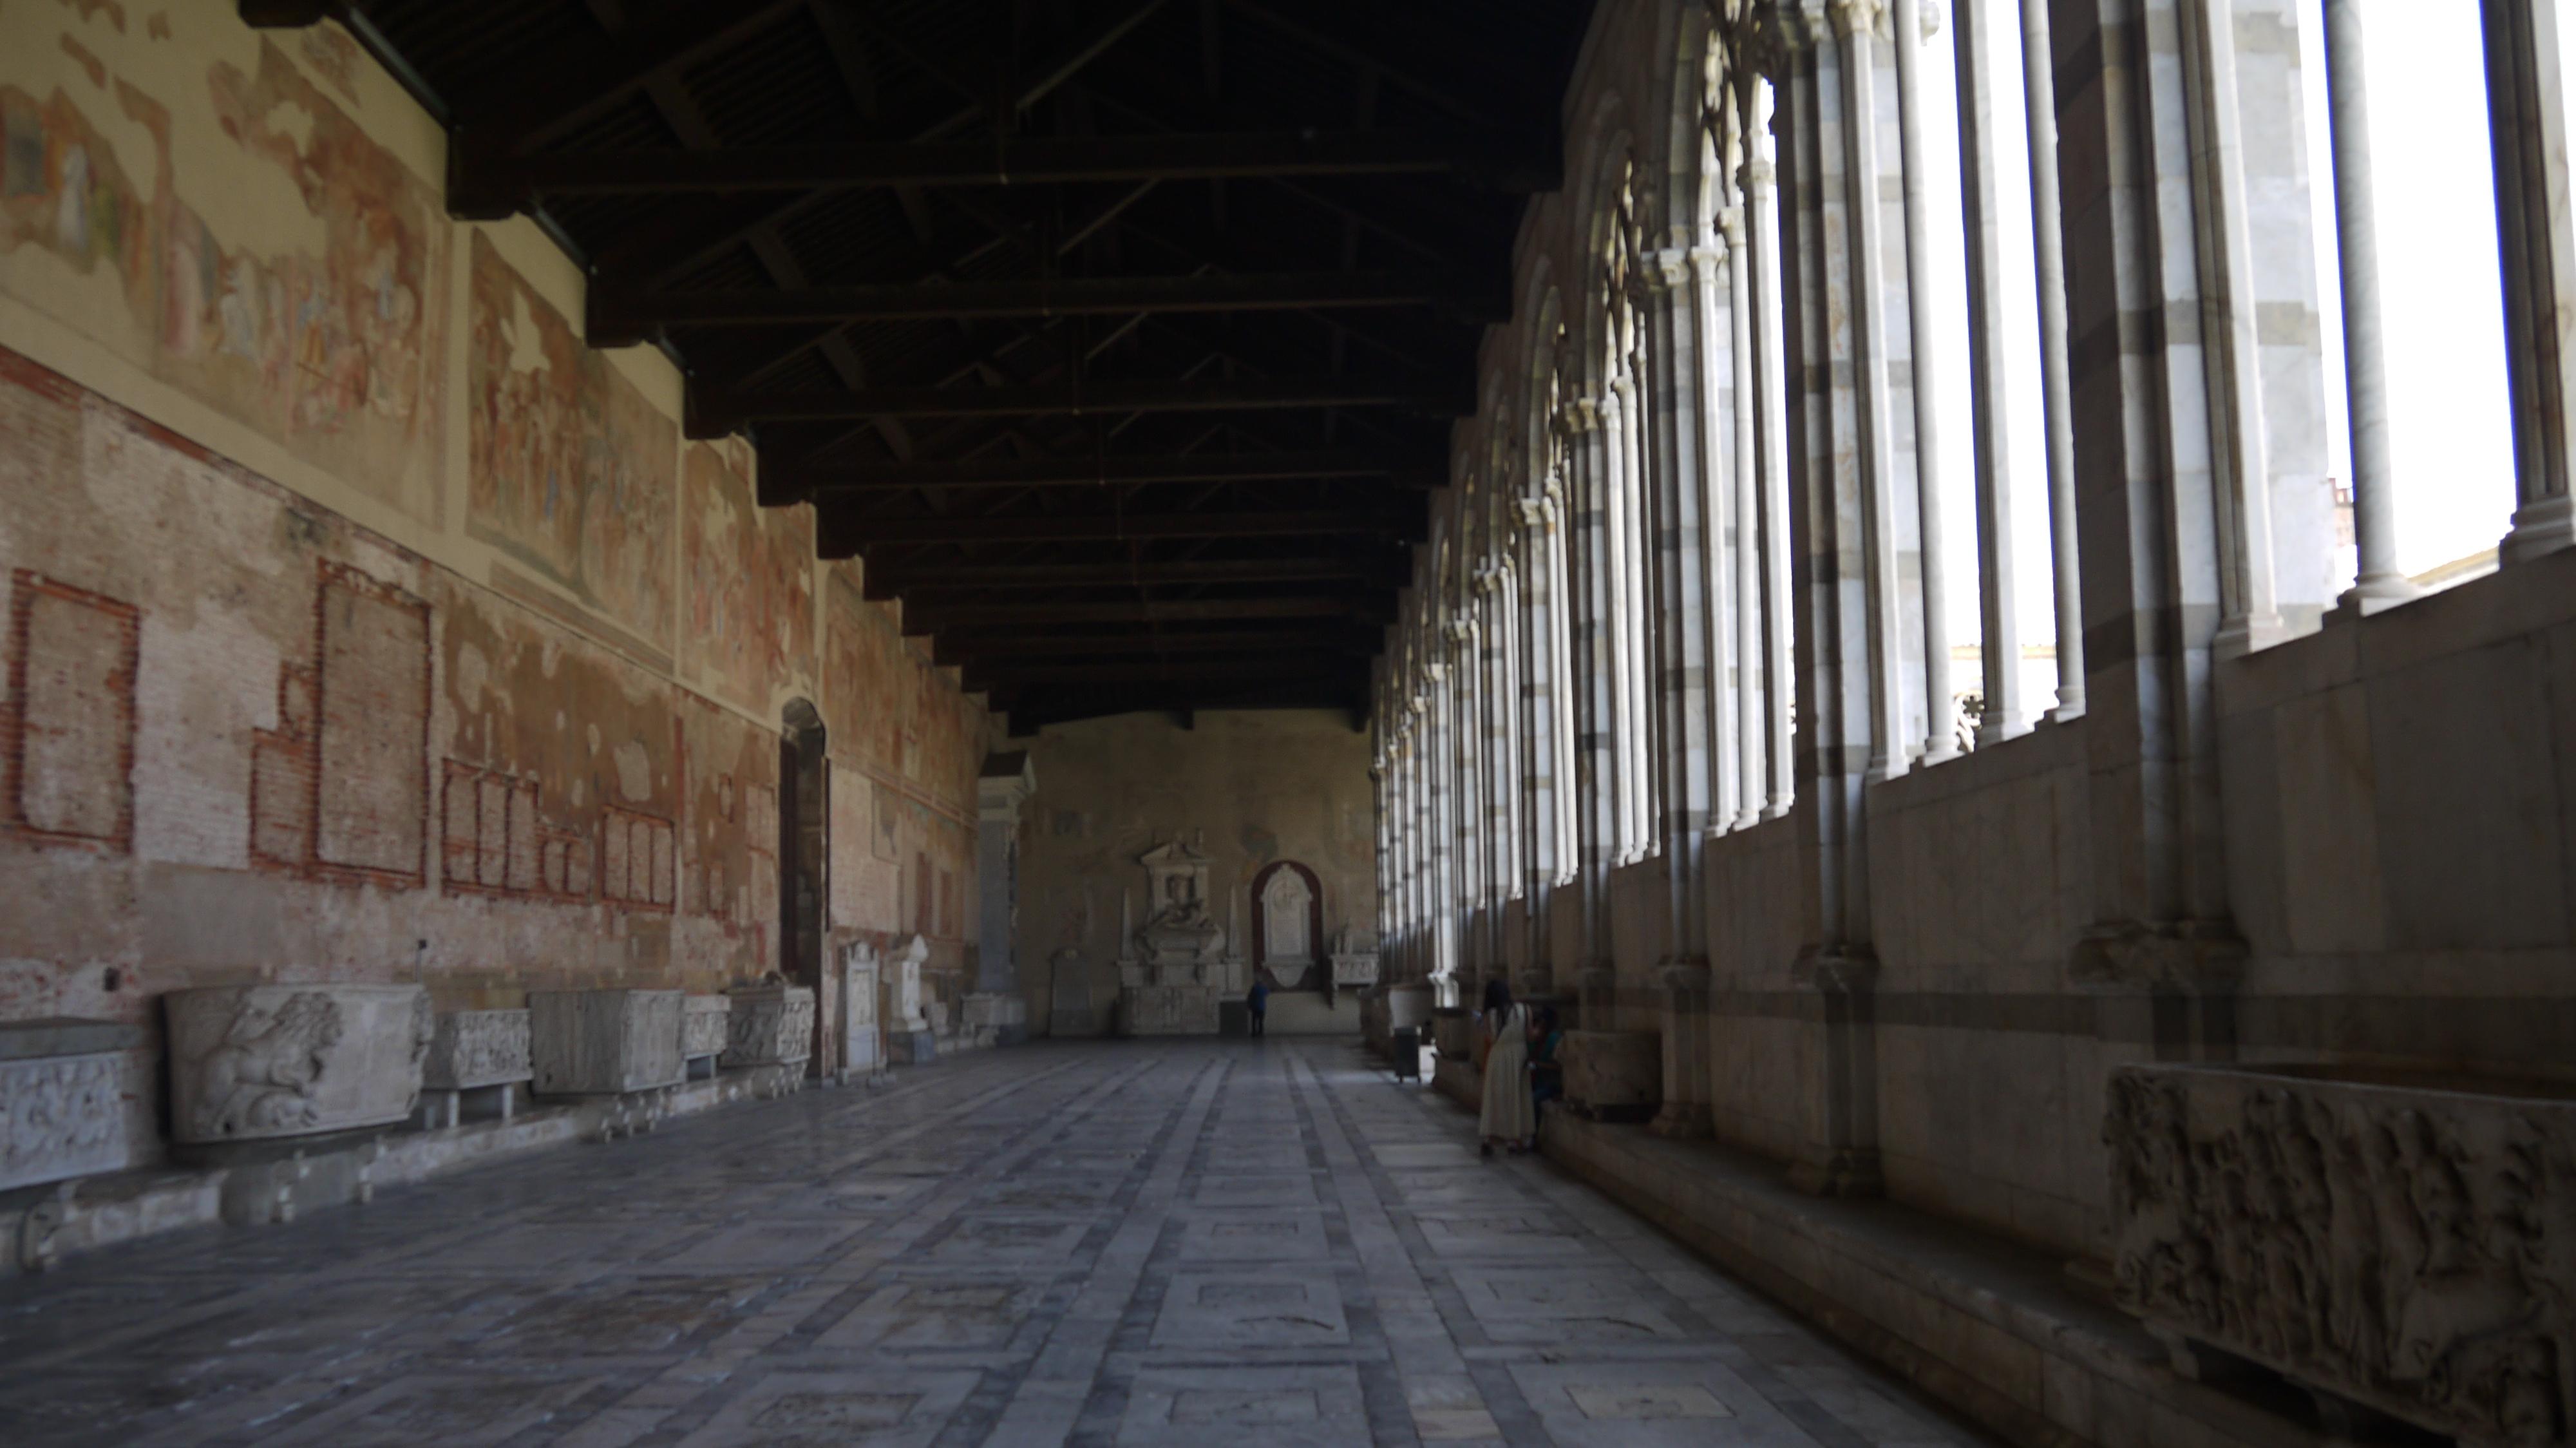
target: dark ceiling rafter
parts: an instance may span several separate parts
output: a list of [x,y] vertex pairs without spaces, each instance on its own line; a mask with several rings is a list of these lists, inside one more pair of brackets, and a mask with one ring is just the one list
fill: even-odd
[[278,27],[342,19],[450,131],[448,208],[461,217],[531,212],[589,268],[585,318],[593,345],[655,344],[682,366],[688,436],[751,435],[762,504],[812,506],[823,555],[863,558],[862,591],[901,602],[907,630],[1027,727],[1127,709],[1367,706],[1370,666],[1446,467],[1452,421],[1472,412],[1481,328],[1507,315],[1512,241],[1526,195],[1560,184],[1560,101],[1590,0],[545,0],[236,0],[245,20]]
[[1267,556],[1250,558],[1126,559],[1079,562],[1044,560],[1005,562],[947,563],[920,570],[907,580],[903,593],[910,597],[983,596],[1000,586],[1017,589],[1090,588],[1118,585],[1148,588],[1201,585],[1339,580],[1372,582],[1390,587],[1404,581],[1393,559],[1375,562],[1342,554],[1308,556]]
[[1265,654],[1282,651],[1366,659],[1378,648],[1377,628],[1357,621],[1295,620],[1292,627],[1226,627],[1203,629],[1159,627],[1149,634],[1123,630],[1076,633],[1042,632],[1020,625],[984,629],[949,627],[934,634],[933,661],[947,667],[973,660],[1061,661],[1091,657],[1112,657],[1148,652],[1161,656],[1200,654]]
[[1391,536],[1412,530],[1412,520],[1395,513],[1339,509],[1331,510],[1238,512],[1197,510],[1161,513],[1092,513],[956,514],[922,517],[851,517],[838,513],[824,516],[822,531],[825,556],[851,556],[858,548],[940,543],[1267,537]]
[[775,505],[844,494],[973,487],[1057,488],[1163,483],[1375,479],[1394,487],[1415,488],[1437,485],[1442,465],[1435,456],[1392,450],[1341,449],[1311,451],[1020,457],[992,455],[952,460],[893,462],[765,462],[760,472],[764,502]]
[[1371,594],[1336,594],[1305,597],[1091,603],[1042,602],[973,604],[904,609],[904,629],[907,634],[924,634],[952,629],[1044,624],[1173,623],[1267,619],[1343,619],[1384,621],[1392,616],[1393,589]]
[[1416,307],[1437,309],[1477,323],[1507,317],[1508,298],[1461,285],[1458,278],[1432,271],[1063,278],[1000,282],[658,292],[624,295],[606,289],[590,311],[595,346],[604,316],[618,319],[609,329],[617,336],[640,336],[671,326],[735,326],[1002,317],[1111,316],[1141,313]]
[[[644,287],[658,286],[736,242],[760,226],[784,221],[836,193],[827,191],[762,196],[736,209],[710,212],[703,200],[670,208],[661,220],[624,234],[599,254],[599,273],[622,284]],[[1164,0],[1132,0],[1045,58],[1013,97],[1020,110],[1037,104],[1121,41],[1165,4]],[[989,118],[989,106],[976,102],[951,110],[908,135],[916,143],[940,141]],[[843,27],[825,26],[838,65],[847,65],[842,53],[858,43]],[[845,0],[815,0],[845,19],[860,12]]]
[[1202,412],[1329,407],[1397,407],[1448,418],[1468,415],[1475,409],[1468,378],[1446,387],[1419,379],[1382,380],[1358,377],[1246,381],[1196,380],[1113,380],[1029,386],[872,387],[843,391],[692,392],[691,438],[720,438],[753,423],[892,417],[968,417]]
[[1528,137],[1515,133],[1300,130],[1074,138],[1041,137],[981,142],[882,143],[728,148],[706,151],[631,150],[550,152],[488,158],[461,183],[452,177],[449,203],[463,215],[492,218],[527,209],[535,195],[718,193],[855,189],[898,186],[1019,186],[1272,177],[1444,175],[1518,195],[1553,190],[1562,177]]

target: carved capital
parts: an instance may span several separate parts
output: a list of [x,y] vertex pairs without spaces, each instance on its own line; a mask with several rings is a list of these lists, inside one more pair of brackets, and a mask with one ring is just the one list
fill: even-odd
[[1776,170],[1768,158],[1756,157],[1738,166],[1737,177],[1739,187],[1749,194],[1758,191],[1768,191],[1776,186]]
[[1824,0],[1778,0],[1772,9],[1761,12],[1778,53],[1784,57],[1794,57],[1811,49],[1821,41],[1828,31]]
[[1570,434],[1579,434],[1590,431],[1600,424],[1600,401],[1591,395],[1581,395],[1570,399],[1561,407],[1558,418],[1558,427]]
[[1649,253],[1651,279],[1654,291],[1663,291],[1678,287],[1689,278],[1692,261],[1692,250],[1686,247],[1676,246]]
[[1877,31],[1883,8],[1880,0],[1829,0],[1831,22],[1836,33],[1844,38],[1873,34]]
[[1553,512],[1543,497],[1522,497],[1514,500],[1513,506],[1518,520],[1524,529],[1534,531],[1543,530],[1553,524]]
[[1718,228],[1732,250],[1741,251],[1746,243],[1746,221],[1744,209],[1740,204],[1723,208],[1717,215]]

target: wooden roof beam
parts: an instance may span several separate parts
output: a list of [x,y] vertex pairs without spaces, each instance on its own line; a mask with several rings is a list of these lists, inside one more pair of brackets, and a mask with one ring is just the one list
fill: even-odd
[[1441,462],[1421,453],[1347,449],[1324,451],[1040,457],[1024,458],[999,454],[959,460],[831,463],[812,462],[764,463],[759,483],[763,503],[776,505],[843,494],[967,487],[1090,487],[1175,482],[1384,479],[1401,488],[1436,487],[1443,482]]
[[1152,412],[1252,411],[1328,407],[1398,407],[1451,418],[1473,414],[1472,377],[1452,378],[1447,386],[1421,381],[1394,382],[1353,377],[1313,379],[1259,379],[1107,380],[1031,386],[870,387],[845,391],[730,392],[711,388],[691,388],[688,436],[693,439],[724,437],[753,422],[821,422],[888,417],[977,417],[1037,415],[1122,415]]
[[1473,324],[1507,319],[1509,300],[1497,290],[1462,286],[1456,275],[1424,271],[1033,279],[1025,281],[625,293],[607,285],[593,287],[588,312],[588,339],[595,348],[631,345],[668,326],[721,327],[982,318],[1306,310],[1313,308],[1431,307]]
[[1169,587],[1213,584],[1336,581],[1360,581],[1393,588],[1405,580],[1392,558],[1373,566],[1357,555],[1269,559],[1193,560],[1164,562],[925,564],[908,571],[893,567],[871,567],[864,588],[871,599],[901,597],[918,602],[943,594],[985,597],[1004,589]]
[[519,210],[533,194],[801,191],[899,186],[1001,186],[1243,177],[1441,174],[1523,195],[1557,188],[1559,167],[1544,159],[1545,147],[1528,135],[1510,132],[1308,131],[1090,137],[1017,137],[994,141],[859,144],[678,150],[563,152],[473,158],[451,165],[449,206],[463,216]]
[[972,660],[1018,658],[1038,661],[1140,652],[1163,654],[1230,654],[1281,651],[1336,654],[1359,658],[1373,657],[1381,642],[1361,625],[1315,620],[1289,630],[1236,628],[1179,632],[1157,624],[1152,632],[1045,633],[1018,626],[989,629],[942,629],[932,638],[934,663],[954,667]]
[[1039,602],[1002,602],[917,608],[906,602],[902,631],[911,637],[957,629],[989,629],[1042,624],[1191,623],[1215,620],[1314,619],[1362,621],[1393,616],[1393,592],[1387,589],[1370,595],[1338,594],[1321,596],[1074,604]]
[[1052,514],[912,516],[895,518],[855,517],[827,511],[820,520],[821,554],[828,558],[853,557],[861,546],[1189,538],[1367,535],[1393,536],[1410,530],[1411,521],[1394,513],[1343,509],[1289,512],[1187,512],[1132,514]]

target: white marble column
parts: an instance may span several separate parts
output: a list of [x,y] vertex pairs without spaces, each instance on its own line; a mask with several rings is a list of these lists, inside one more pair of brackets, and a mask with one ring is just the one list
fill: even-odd
[[1603,722],[1614,764],[1604,779],[1615,792],[1611,861],[1615,866],[1630,862],[1649,827],[1643,806],[1643,760],[1634,749],[1636,713],[1643,691],[1641,650],[1637,645],[1641,581],[1636,559],[1641,528],[1637,506],[1643,501],[1633,438],[1641,430],[1633,377],[1624,354],[1601,402],[1606,548],[1610,562],[1604,623],[1612,660],[1613,703]]
[[2011,461],[2014,396],[2006,370],[2003,230],[2008,204],[1997,177],[2000,145],[1998,109],[2002,103],[1992,65],[1993,13],[2008,0],[1957,0],[1954,27],[1968,308],[1969,353],[1980,593],[1982,705],[1975,738],[1980,748],[2015,737],[2029,730],[2021,683],[2017,572],[2013,544],[2017,497]]
[[1886,255],[1877,133],[1876,0],[1834,0],[1832,16],[1840,40],[1848,205],[1853,231],[1851,263],[1858,403],[1867,656],[1864,664],[1869,704],[1868,756],[1863,782],[1874,783],[1904,774],[1908,766],[1904,725],[1902,675],[1897,662],[1902,633],[1893,495],[1895,487],[1883,269]]
[[1715,767],[1723,761],[1719,683],[1722,633],[1712,626],[1712,607],[1723,594],[1708,569],[1720,519],[1710,511],[1716,469],[1701,388],[1712,359],[1705,348],[1687,248],[1674,247],[1647,257],[1652,413],[1651,452],[1656,455],[1654,550],[1659,585],[1647,635],[1658,644],[1661,762],[1658,808],[1666,877],[1667,962],[1704,959],[1707,922],[1701,862]]
[[1631,273],[1629,351],[1626,363],[1624,405],[1628,518],[1620,536],[1626,565],[1623,618],[1629,669],[1626,707],[1622,712],[1626,757],[1632,767],[1623,773],[1628,793],[1630,832],[1623,851],[1623,862],[1641,860],[1653,851],[1656,837],[1656,804],[1662,762],[1655,752],[1654,663],[1649,641],[1652,623],[1662,617],[1649,546],[1660,526],[1649,448],[1652,358],[1645,340],[1648,303],[1642,283]]
[[2576,180],[2569,161],[2576,152],[2576,116],[2567,33],[2576,11],[2561,0],[2501,0],[2481,5],[2487,75],[2516,463],[2517,506],[2499,558],[2508,567],[2576,544],[2576,501],[2570,501],[2571,426],[2576,426]]
[[1921,0],[1891,0],[1895,58],[1910,341],[1910,393],[1915,426],[1913,442],[1919,522],[1921,622],[1926,701],[1925,764],[1939,762],[1957,755],[1956,721],[1945,594],[1947,565],[1941,505],[1938,402],[1933,382],[1940,364],[1934,297],[1938,279],[1931,266],[1927,144],[1921,54],[1926,42]]
[[[1760,530],[1747,552],[1760,560],[1760,584],[1767,602],[1762,612],[1763,750],[1768,772],[1764,818],[1785,817],[1794,800],[1792,636],[1793,632],[1787,402],[1780,219],[1776,168],[1767,148],[1777,97],[1768,81],[1756,81],[1748,95],[1753,117],[1746,131],[1749,147],[1740,182],[1749,212],[1752,283],[1756,312],[1750,348],[1757,405]],[[1749,808],[1757,789],[1750,778],[1745,786]]]
[[2022,23],[2023,100],[2027,130],[2040,341],[2041,391],[2047,445],[2053,615],[2058,699],[2048,717],[2061,723],[2084,713],[2085,675],[2081,581],[2076,523],[2074,442],[2069,368],[2067,306],[2049,7],[2049,0],[2019,0]]
[[1760,822],[1765,794],[1763,699],[1777,685],[1766,669],[1762,632],[1763,557],[1760,520],[1759,414],[1765,403],[1762,371],[1755,363],[1755,258],[1740,181],[1738,198],[1719,213],[1730,299],[1728,347],[1732,383],[1727,414],[1732,425],[1730,483],[1732,524],[1727,577],[1733,586],[1735,745],[1731,818],[1721,817],[1719,824],[1741,829]]
[[[2364,613],[2418,596],[2421,591],[2397,568],[2395,546],[2395,474],[2390,452],[2384,328],[2379,302],[2380,289],[2362,7],[2358,0],[2324,0],[2324,40],[2329,98],[2329,125],[2334,175],[2355,534],[2358,556],[2357,579],[2340,603]],[[2224,0],[2205,0],[2222,9]]]
[[2200,171],[2195,202],[2207,210],[2202,242],[2212,248],[2200,294],[2202,351],[2206,360],[2211,479],[2218,521],[2220,617],[2211,648],[2222,655],[2239,654],[2278,639],[2284,631],[2277,601],[2270,503],[2270,462],[2262,400],[2259,323],[2250,227],[2250,201],[2237,77],[2233,0],[2195,0],[2185,20],[2198,28],[2191,40],[2199,61],[2197,77],[2185,66],[2203,139],[2193,169]]
[[1741,386],[1741,358],[1718,353],[1717,345],[1730,326],[1722,305],[1729,257],[1723,237],[1707,236],[1688,252],[1693,310],[1702,350],[1698,372],[1698,406],[1707,428],[1707,463],[1704,489],[1706,520],[1701,536],[1702,572],[1707,584],[1707,747],[1712,782],[1707,830],[1712,833],[1728,829],[1738,812],[1743,787],[1736,771],[1732,737],[1739,717],[1734,697],[1742,682],[1729,671],[1734,590],[1730,585],[1729,558],[1730,497],[1737,483],[1730,473],[1726,440],[1716,434],[1719,419],[1727,415],[1729,392]]
[[1554,512],[1542,497],[1523,496],[1515,500],[1520,576],[1526,581],[1519,598],[1519,650],[1522,684],[1515,700],[1521,719],[1524,934],[1523,973],[1518,985],[1526,993],[1544,993],[1553,986],[1548,925],[1557,856],[1555,846],[1556,813],[1565,797],[1556,771],[1556,686],[1553,610],[1558,597],[1549,555],[1556,548]]
[[1568,784],[1567,803],[1579,830],[1574,866],[1580,905],[1581,956],[1574,964],[1578,972],[1609,964],[1606,883],[1617,853],[1621,790],[1613,741],[1618,694],[1612,672],[1608,462],[1604,398],[1577,397],[1566,405],[1562,418],[1569,454],[1568,489],[1576,522],[1568,574],[1574,586],[1565,603],[1576,691],[1575,729],[1579,760]]

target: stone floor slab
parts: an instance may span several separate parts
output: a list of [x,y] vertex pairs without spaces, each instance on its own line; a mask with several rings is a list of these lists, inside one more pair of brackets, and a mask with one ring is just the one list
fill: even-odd
[[1908,1448],[1976,1442],[1899,1386],[1534,1159],[1478,1158],[1470,1118],[1336,1042],[1053,1043],[978,1054],[904,1072],[883,1090],[813,1090],[674,1122],[646,1137],[517,1158],[283,1226],[178,1235],[0,1285],[0,1443],[44,1445],[471,1444],[728,1448],[735,1444],[1332,1447],[1386,1443]]

